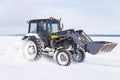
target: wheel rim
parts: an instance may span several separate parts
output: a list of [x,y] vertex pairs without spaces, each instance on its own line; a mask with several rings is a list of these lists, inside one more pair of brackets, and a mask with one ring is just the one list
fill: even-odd
[[24,54],[27,59],[31,60],[35,58],[37,54],[37,48],[34,42],[30,41],[28,41],[25,46],[25,50]]
[[31,44],[30,44],[27,49],[28,53],[31,55],[35,54],[35,47]]
[[69,62],[69,58],[67,54],[64,52],[60,52],[57,57],[58,63],[61,65],[65,65]]

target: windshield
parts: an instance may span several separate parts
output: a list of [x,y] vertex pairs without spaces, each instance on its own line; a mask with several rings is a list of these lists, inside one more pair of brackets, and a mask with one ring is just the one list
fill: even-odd
[[48,22],[48,29],[49,33],[54,33],[59,32],[59,23],[57,22]]

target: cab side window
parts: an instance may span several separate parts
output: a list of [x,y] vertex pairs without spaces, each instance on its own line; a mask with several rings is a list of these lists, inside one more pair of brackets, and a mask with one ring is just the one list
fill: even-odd
[[37,33],[37,23],[30,23],[30,33]]

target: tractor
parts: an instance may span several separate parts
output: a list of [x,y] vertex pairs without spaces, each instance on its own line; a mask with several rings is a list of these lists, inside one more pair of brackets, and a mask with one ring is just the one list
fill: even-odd
[[66,66],[70,65],[72,61],[74,61],[80,63],[84,61],[85,59],[85,53],[87,52],[92,54],[95,55],[102,52],[110,52],[117,44],[113,42],[101,41],[94,41],[82,30],[75,30],[73,29],[63,30],[63,24],[61,23],[61,19],[56,19],[52,17],[45,19],[35,19],[28,21],[29,26],[28,30],[28,34],[25,35],[22,40],[24,41],[24,47],[23,54],[27,60],[31,61],[35,60],[39,60],[39,58],[43,55],[52,56],[58,64],[62,66]]

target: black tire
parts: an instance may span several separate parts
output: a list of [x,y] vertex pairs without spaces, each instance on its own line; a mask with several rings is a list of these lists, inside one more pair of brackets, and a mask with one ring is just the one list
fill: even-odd
[[80,63],[84,61],[85,59],[85,52],[83,50],[79,49],[78,48],[75,52],[74,54],[73,52],[73,59],[75,62],[79,62]]
[[[24,53],[23,54],[26,59],[30,61],[34,61],[39,60],[39,59],[41,56],[40,46],[38,45],[40,45],[38,41],[37,40],[33,40],[29,39],[30,40],[26,40],[24,46]],[[30,49],[31,49],[31,50],[30,51]]]
[[66,50],[59,50],[55,56],[55,59],[58,64],[62,66],[69,66],[71,64],[72,60],[72,56],[70,52]]

